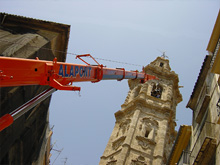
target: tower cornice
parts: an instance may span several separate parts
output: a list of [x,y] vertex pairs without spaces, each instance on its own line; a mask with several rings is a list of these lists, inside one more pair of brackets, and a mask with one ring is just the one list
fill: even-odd
[[[175,114],[172,109],[167,106],[162,106],[160,105],[165,105],[170,104],[170,101],[159,100],[160,102],[160,104],[152,104],[152,103],[154,99],[157,101],[158,101],[158,99],[151,96],[147,96],[146,95],[147,99],[145,99],[138,97],[126,104],[124,104],[122,105],[122,109],[115,113],[116,122],[118,120],[119,120],[124,117],[124,116],[133,114],[133,111],[137,110],[137,109],[142,111],[143,113],[147,113],[150,111],[148,110],[145,112],[144,108],[146,108],[151,109],[153,114],[158,113],[164,114],[167,119],[170,118],[174,117]],[[159,115],[154,115],[157,116]],[[147,102],[148,101],[150,102]]]

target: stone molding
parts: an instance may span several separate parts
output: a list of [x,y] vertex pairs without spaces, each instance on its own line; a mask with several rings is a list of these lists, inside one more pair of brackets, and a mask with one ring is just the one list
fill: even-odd
[[[122,109],[115,113],[116,120],[124,116],[125,114],[130,113],[132,113],[130,112],[135,110],[133,109],[138,109],[142,111],[143,113],[144,111],[142,107],[156,110],[157,113],[160,113],[165,114],[166,117],[169,118],[175,115],[174,110],[170,108],[166,107],[162,107],[158,104],[155,104],[147,103],[146,100],[147,99],[137,98],[135,99],[127,104],[128,105],[123,104],[122,107]],[[160,100],[160,104],[168,103],[166,102],[168,101],[164,101]],[[152,98],[150,99],[158,99],[151,96],[148,96]]]
[[155,126],[158,127],[159,123],[154,119],[151,117],[146,117],[142,118],[141,122],[144,124],[150,124]]
[[109,162],[108,160],[106,165],[116,165],[117,160],[112,156],[109,158]]
[[118,132],[117,132],[116,136],[117,138],[120,134],[121,133],[123,135],[128,131],[130,126],[131,120],[132,119],[125,119],[127,120],[123,120],[118,122],[119,126]]
[[156,144],[156,142],[150,139],[140,136],[136,136],[136,140],[138,141],[138,145],[140,145],[144,150],[149,149],[153,149],[153,148]]
[[113,150],[117,150],[121,145],[122,147],[122,145],[125,140],[126,136],[123,136],[119,138],[112,142],[112,146]]
[[146,161],[145,163],[145,158],[141,156],[138,157],[138,158],[131,160],[131,165],[147,165]]
[[104,156],[104,155],[100,157],[100,158],[105,160],[109,158],[109,160],[111,156],[112,157],[116,155],[121,152],[122,149],[120,149],[112,153],[107,156]]

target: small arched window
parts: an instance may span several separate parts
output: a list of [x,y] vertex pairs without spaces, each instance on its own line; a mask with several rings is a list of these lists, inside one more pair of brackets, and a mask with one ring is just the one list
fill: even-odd
[[145,138],[148,138],[150,131],[148,130],[146,130],[145,134]]
[[151,96],[158,98],[161,98],[163,89],[162,86],[161,86],[158,84],[154,84],[154,85],[151,92]]
[[162,61],[160,64],[160,67],[163,67],[164,65],[164,63]]

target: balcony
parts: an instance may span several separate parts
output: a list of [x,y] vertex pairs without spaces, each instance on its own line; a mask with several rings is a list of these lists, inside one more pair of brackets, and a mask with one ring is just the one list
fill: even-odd
[[217,140],[216,139],[219,135],[219,131],[220,127],[218,124],[212,123],[205,121],[201,131],[196,138],[194,135],[195,141],[190,158],[190,164],[195,164],[193,165],[202,164],[208,164],[212,157],[215,152],[217,144]]

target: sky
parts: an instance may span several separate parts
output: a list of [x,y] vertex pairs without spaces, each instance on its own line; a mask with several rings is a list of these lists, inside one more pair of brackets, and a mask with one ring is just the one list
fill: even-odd
[[[191,125],[192,117],[192,111],[186,107],[198,76],[203,60],[208,53],[206,50],[220,7],[220,0],[107,0],[0,0],[0,12],[2,12],[49,21],[71,25],[68,52],[76,54],[90,54],[95,57],[105,59],[97,61],[110,68],[122,67],[128,70],[137,70],[141,71],[142,67],[147,65],[165,52],[169,58],[171,69],[179,75],[179,85],[184,87],[179,89],[183,97],[183,101],[177,106],[176,115],[177,131],[180,125]],[[114,113],[121,109],[129,90],[127,80],[120,81],[108,80],[97,83],[84,82],[73,84],[81,87],[81,92],[59,91],[53,94],[50,106],[50,124],[53,129],[52,143],[54,144],[54,149],[63,151],[58,156],[59,152],[52,150],[51,164],[58,165],[66,164],[69,165],[93,165],[98,164],[113,129],[115,122]],[[80,61],[75,59],[75,55],[67,54],[67,62],[76,63],[80,63]],[[134,64],[136,65],[129,65],[124,63]],[[109,61],[118,61],[118,63]]]

